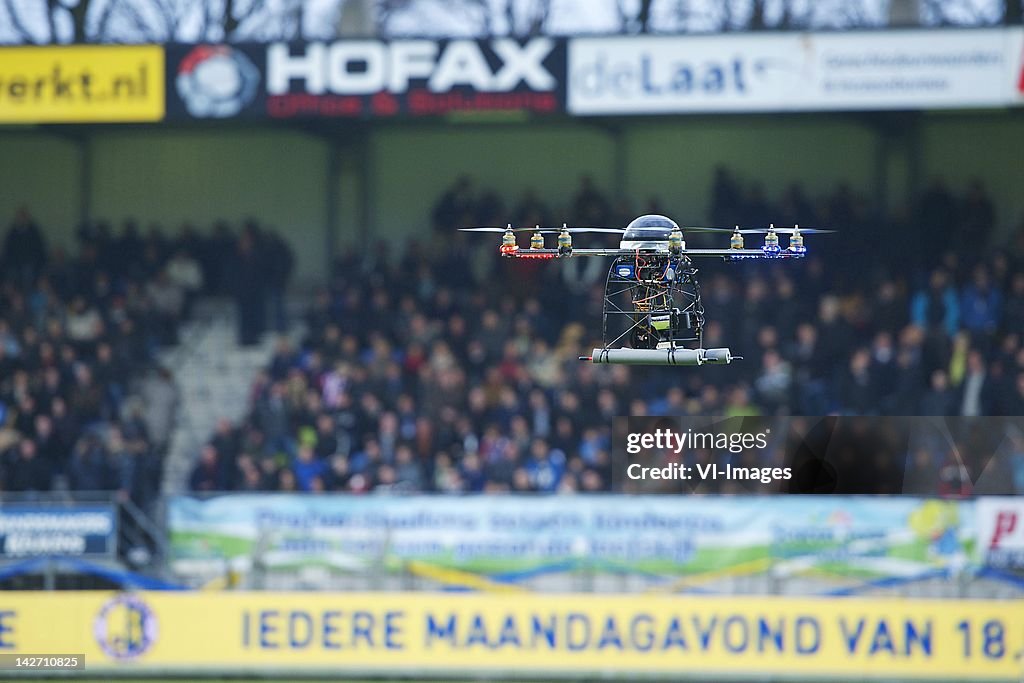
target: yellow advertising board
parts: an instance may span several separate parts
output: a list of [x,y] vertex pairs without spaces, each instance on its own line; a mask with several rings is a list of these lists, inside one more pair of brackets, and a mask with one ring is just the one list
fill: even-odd
[[334,674],[377,672],[600,674],[625,676],[651,674],[696,678],[761,674],[795,678],[910,678],[1020,681],[1024,669],[1024,602],[1012,601],[904,600],[900,599],[652,596],[341,593],[28,593],[0,592],[0,653],[85,654],[86,671],[133,670],[330,672]]
[[80,46],[0,48],[0,123],[149,122],[162,120],[165,112],[164,49],[160,46]]

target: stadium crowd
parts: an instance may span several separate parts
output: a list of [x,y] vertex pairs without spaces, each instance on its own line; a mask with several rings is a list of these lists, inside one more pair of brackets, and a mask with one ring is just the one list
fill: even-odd
[[[118,233],[103,221],[77,230],[77,253],[71,256],[60,246],[49,247],[44,233],[26,209],[19,210],[4,238],[0,255],[0,490],[29,496],[57,489],[80,495],[116,491],[120,499],[148,510],[160,491],[163,462],[175,420],[179,394],[170,371],[158,364],[157,350],[177,343],[178,329],[198,295],[234,293],[242,315],[241,342],[259,338],[268,324],[266,310],[276,310],[275,294],[286,286],[288,255],[275,235],[249,224],[236,236],[223,224],[206,236],[187,226],[171,239],[156,225],[144,233],[134,221],[127,221]],[[272,269],[247,266],[247,258],[270,264],[272,253],[276,264]],[[253,286],[254,278],[266,286]]]
[[[662,368],[598,366],[577,361],[579,353],[599,345],[605,260],[578,259],[546,264],[498,259],[493,241],[454,232],[457,225],[505,224],[507,214],[519,225],[562,223],[562,214],[583,225],[625,225],[636,209],[605,194],[587,177],[559,218],[530,190],[512,207],[495,190],[477,189],[467,176],[441,195],[432,214],[436,231],[430,243],[410,243],[400,254],[389,241],[339,257],[329,284],[317,293],[308,311],[306,337],[296,349],[283,340],[251,391],[251,412],[242,425],[222,422],[192,470],[192,490],[303,491],[574,492],[612,488],[611,418],[624,415],[1024,415],[1024,226],[1006,244],[992,243],[996,210],[979,182],[959,196],[935,180],[910,211],[879,212],[846,185],[817,200],[794,184],[774,203],[760,187],[720,168],[715,177],[709,214],[718,225],[762,225],[766,221],[835,227],[840,233],[807,240],[814,255],[803,261],[700,265],[706,318],[705,347],[728,346],[746,359],[727,366],[666,373]],[[972,494],[978,472],[958,464],[951,448],[904,454],[918,493]],[[1024,493],[1024,440],[1017,438],[1014,453],[999,459],[995,492]],[[662,211],[656,198],[635,213]],[[731,490],[712,484],[703,491]]]
[[[463,178],[439,199],[432,218],[438,231],[429,243],[411,243],[398,254],[388,242],[339,257],[330,282],[313,297],[299,348],[281,340],[268,369],[253,383],[250,417],[241,425],[223,421],[198,459],[189,484],[195,491],[260,490],[597,491],[613,486],[610,419],[619,415],[1024,415],[1024,228],[1002,244],[992,242],[996,211],[977,182],[959,197],[936,180],[911,211],[881,216],[845,185],[817,201],[794,185],[776,202],[722,168],[716,175],[709,212],[717,224],[758,224],[762,216],[838,228],[840,233],[808,240],[818,255],[797,263],[711,264],[701,269],[707,323],[705,346],[728,346],[748,359],[726,366],[670,374],[655,368],[598,367],[576,360],[580,352],[597,345],[606,262],[596,258],[544,264],[497,259],[492,240],[456,234],[451,226],[504,223],[505,200]],[[157,226],[145,232],[129,220],[118,233],[102,222],[78,230],[78,254],[51,247],[27,211],[18,212],[0,251],[0,491],[114,491],[144,507],[155,499],[178,399],[172,376],[155,361],[158,348],[176,343],[178,327],[198,295],[233,295],[239,308],[239,343],[252,344],[266,331],[286,328],[282,305],[292,264],[285,241],[249,222],[236,235],[223,223],[206,235],[187,227],[170,239]],[[971,493],[973,487],[949,450],[907,453],[907,467],[928,483],[921,492]],[[611,199],[586,178],[564,213],[586,224],[624,225],[635,208]],[[520,224],[544,223],[554,213],[531,191],[507,211]],[[1024,492],[1024,446],[1018,438],[999,478],[1007,492]],[[663,211],[653,198],[637,213]]]

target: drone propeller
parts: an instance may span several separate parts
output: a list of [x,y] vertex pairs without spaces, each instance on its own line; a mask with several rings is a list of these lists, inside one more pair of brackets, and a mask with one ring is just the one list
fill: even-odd
[[698,232],[721,233],[734,233],[733,229],[714,227],[690,226],[682,226],[680,229],[684,232]]
[[[828,229],[808,228],[794,226],[794,227],[773,227],[767,228],[745,229],[737,230],[741,234],[766,234],[772,230],[777,234],[792,234],[796,233],[805,234],[825,234],[834,233],[837,231]],[[726,232],[736,232],[736,230],[728,231]]]
[[508,231],[519,232],[559,233],[564,230],[570,233],[610,233],[621,234],[625,230],[617,228],[587,227],[570,227],[564,226],[560,228],[546,227],[518,228],[491,226],[482,226],[478,227],[460,228],[460,231],[503,233]]
[[791,234],[798,232],[801,234],[817,234],[834,233],[834,230],[798,227],[777,227],[748,229],[712,227],[688,226],[680,229],[685,232],[707,232],[733,234],[737,232],[741,234],[766,234],[773,229],[776,234]]

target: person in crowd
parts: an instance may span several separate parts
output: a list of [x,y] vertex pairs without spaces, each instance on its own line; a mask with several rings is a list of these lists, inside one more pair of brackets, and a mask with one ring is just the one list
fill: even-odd
[[211,444],[207,444],[200,451],[199,457],[189,477],[189,487],[191,491],[200,493],[207,492],[216,492],[228,490],[228,482],[222,468],[220,455],[215,447]]
[[229,260],[227,280],[229,290],[235,299],[238,322],[238,343],[242,346],[252,346],[258,344],[264,331],[267,277],[267,259],[262,251],[261,236],[255,226],[251,224],[246,227],[238,238]]
[[270,307],[270,321],[274,330],[279,333],[285,333],[288,329],[288,322],[286,300],[287,291],[294,271],[295,263],[294,253],[288,241],[275,231],[267,231],[266,236],[266,278],[267,296]]
[[1002,312],[1003,298],[1002,294],[992,281],[988,269],[980,263],[974,270],[971,283],[964,288],[960,305],[962,324],[975,338],[976,343],[983,345],[998,328]]
[[30,287],[44,268],[47,258],[47,246],[43,234],[26,207],[21,207],[17,212],[4,238],[2,256],[0,260],[0,270],[9,273],[12,280],[23,287]]
[[469,175],[461,175],[450,188],[443,193],[434,207],[432,214],[433,229],[447,234],[464,223],[465,219],[473,217],[476,198],[473,182]]

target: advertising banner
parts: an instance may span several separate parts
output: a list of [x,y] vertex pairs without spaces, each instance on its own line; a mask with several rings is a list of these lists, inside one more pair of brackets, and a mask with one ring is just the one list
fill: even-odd
[[574,115],[643,114],[673,113],[925,109],[999,107],[1021,103],[1019,32],[1006,29],[893,31],[878,32],[595,38],[574,39],[569,46],[568,109]]
[[538,576],[579,572],[642,575],[669,588],[680,578],[699,577],[707,589],[719,578],[771,574],[775,580],[799,580],[804,592],[884,578],[910,579],[966,566],[974,536],[972,503],[911,498],[799,497],[786,498],[631,496],[540,497],[316,496],[272,494],[220,496],[204,500],[177,496],[168,501],[172,566],[180,575],[199,574],[227,565],[237,570],[314,567],[339,572],[404,572],[411,562],[471,574],[499,584],[515,585]]
[[977,509],[978,541],[977,546],[979,563],[992,568],[1016,570],[1024,575],[1024,497],[985,497],[978,500]]
[[1011,89],[1010,104],[1020,106],[1024,105],[1024,28],[1017,27],[1013,29],[1008,29],[1007,45],[1010,64]]
[[101,46],[11,47],[0,48],[0,123],[76,123],[161,121],[164,116],[164,49],[160,46]]
[[227,119],[237,117],[282,119],[423,117],[472,112],[524,112],[547,114],[564,112],[566,48],[565,40],[539,37],[523,41],[506,38],[486,40],[354,40],[330,42],[179,46],[168,46],[168,119]]
[[0,650],[6,653],[63,653],[84,655],[86,672],[120,671],[306,673],[327,672],[335,676],[357,676],[361,673],[460,675],[514,674],[635,676],[672,673],[672,677],[706,681],[711,676],[831,677],[856,680],[897,678],[1018,681],[1024,669],[1024,605],[1019,601],[751,598],[696,596],[603,596],[572,594],[517,596],[415,593],[7,593],[0,594]]
[[109,556],[114,552],[116,545],[116,519],[113,507],[109,505],[78,505],[64,506],[25,504],[5,504],[0,507],[0,560],[9,560],[43,556],[65,556],[86,557]]

